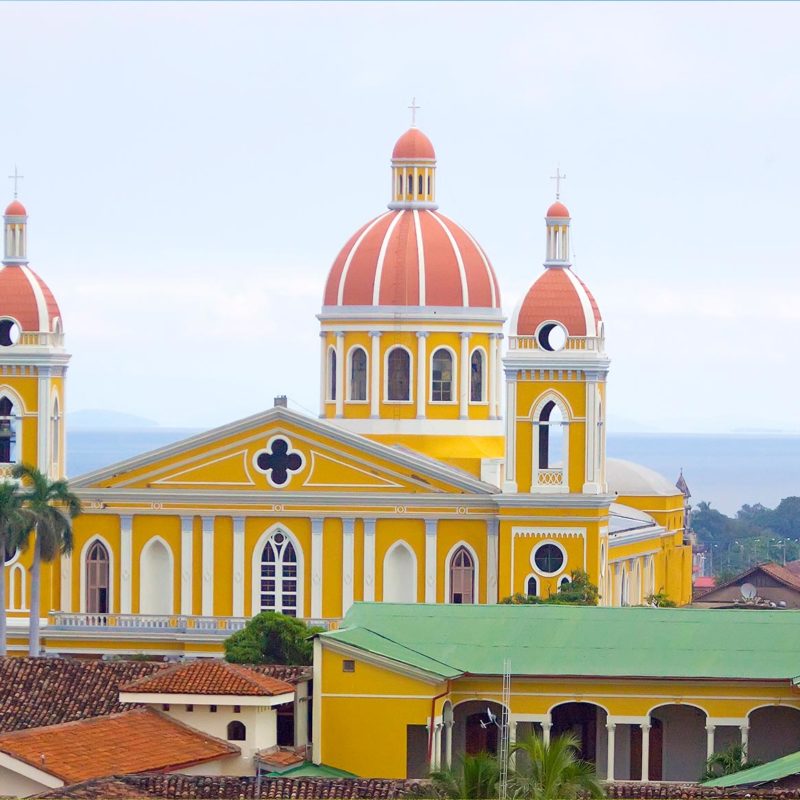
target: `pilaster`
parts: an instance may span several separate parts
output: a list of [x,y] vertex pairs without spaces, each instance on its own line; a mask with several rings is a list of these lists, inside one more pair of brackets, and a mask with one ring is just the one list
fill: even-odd
[[354,562],[355,558],[354,535],[355,520],[351,518],[344,518],[342,521],[343,533],[343,559],[342,582],[342,615],[346,614],[348,610],[352,605],[354,600]]
[[470,376],[470,336],[469,332],[462,332],[460,335],[460,366],[459,413],[460,419],[469,419],[468,409]]
[[213,616],[214,610],[214,517],[204,516],[202,520],[202,564],[201,615],[206,616]]
[[120,515],[120,614],[132,614],[132,515]]
[[180,592],[181,602],[181,615],[191,615],[193,611],[193,516],[181,516],[181,588]]
[[364,601],[374,601],[375,597],[375,530],[376,522],[375,518],[365,518],[363,521],[364,529],[363,562],[363,578],[364,582],[363,591],[363,597]]
[[245,616],[244,605],[245,534],[245,522],[242,516],[233,517],[233,549],[232,616],[241,617]]
[[418,331],[416,335],[418,344],[417,353],[417,410],[416,415],[417,419],[424,419],[426,416],[426,403],[428,392],[428,388],[426,379],[427,361],[427,349],[426,344],[427,342],[428,332]]
[[437,547],[437,520],[433,519],[425,519],[425,603],[436,603],[437,583],[437,565],[436,561]]
[[311,544],[311,617],[315,619],[321,619],[323,615],[322,610],[323,584],[323,553],[324,519],[320,517],[311,517],[311,526],[312,539]]

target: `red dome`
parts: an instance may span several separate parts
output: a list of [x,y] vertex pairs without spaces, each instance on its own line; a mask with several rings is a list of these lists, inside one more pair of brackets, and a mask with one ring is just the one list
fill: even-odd
[[324,306],[438,306],[500,308],[500,292],[496,277],[487,256],[471,235],[440,213],[430,210],[404,210],[387,212],[368,223],[353,235],[336,258],[329,273],[324,295]]
[[546,215],[548,217],[558,217],[569,218],[570,214],[566,206],[559,201],[555,201],[548,209]]
[[22,203],[15,199],[8,205],[5,211],[5,216],[26,216],[27,212],[25,208]]
[[61,317],[60,310],[50,289],[30,268],[24,265],[5,265],[0,268],[0,318],[14,318],[24,332],[52,332],[55,319]]
[[599,335],[600,324],[602,320],[596,301],[584,283],[568,268],[549,268],[537,279],[515,311],[511,324],[511,336],[533,336],[543,321],[557,322],[564,326],[569,336],[588,336],[593,337]]
[[429,138],[415,126],[406,131],[397,141],[392,152],[392,160],[436,160],[435,152],[432,144]]

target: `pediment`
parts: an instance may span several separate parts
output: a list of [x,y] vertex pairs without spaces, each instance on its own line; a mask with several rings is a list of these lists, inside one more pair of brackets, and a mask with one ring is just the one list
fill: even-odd
[[74,479],[71,484],[77,489],[156,489],[160,491],[225,491],[343,493],[493,493],[496,489],[466,473],[413,452],[378,443],[343,430],[328,422],[307,417],[284,408],[275,409],[193,437]]

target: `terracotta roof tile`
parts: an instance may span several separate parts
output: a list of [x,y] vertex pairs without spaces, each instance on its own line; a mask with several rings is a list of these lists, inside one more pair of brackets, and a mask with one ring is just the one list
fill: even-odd
[[151,709],[134,709],[123,713],[46,727],[13,732],[0,735],[0,751],[56,776],[68,784],[109,775],[180,768],[240,753],[239,747],[194,730]]
[[122,687],[122,691],[133,693],[181,694],[253,696],[273,696],[293,692],[293,685],[285,681],[240,665],[232,664],[216,659],[204,659],[171,666],[156,674],[138,679]]

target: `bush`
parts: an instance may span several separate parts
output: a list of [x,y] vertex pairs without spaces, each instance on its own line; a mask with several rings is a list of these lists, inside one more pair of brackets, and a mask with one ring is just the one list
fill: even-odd
[[324,629],[319,627],[309,627],[299,619],[274,612],[262,612],[250,620],[244,628],[228,637],[224,642],[225,658],[228,662],[246,664],[261,664],[311,665],[313,656],[312,636]]

